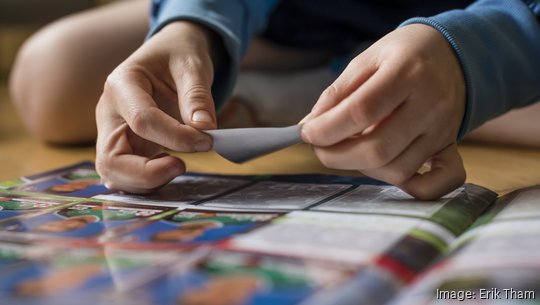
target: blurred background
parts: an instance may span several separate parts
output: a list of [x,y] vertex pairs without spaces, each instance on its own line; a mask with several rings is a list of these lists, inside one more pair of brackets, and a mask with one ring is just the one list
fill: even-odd
[[112,0],[0,0],[0,112],[2,120],[0,120],[0,139],[6,138],[6,135],[15,136],[16,134],[25,132],[16,115],[5,115],[6,113],[15,113],[10,103],[7,91],[7,83],[9,72],[18,49],[27,38],[34,32],[46,24],[54,20],[69,14],[103,4]]
[[5,80],[17,50],[26,38],[42,26],[56,19],[69,14],[111,1],[103,0],[0,0],[0,74],[4,82]]

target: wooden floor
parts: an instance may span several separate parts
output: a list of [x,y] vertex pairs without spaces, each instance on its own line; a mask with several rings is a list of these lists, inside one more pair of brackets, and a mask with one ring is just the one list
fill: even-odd
[[[0,181],[40,172],[84,160],[93,160],[95,156],[95,151],[93,147],[55,147],[41,144],[26,133],[9,100],[4,83],[0,87]],[[460,144],[460,151],[464,160],[468,176],[467,181],[487,187],[501,194],[516,189],[540,183],[540,150],[523,148],[494,146],[490,146],[478,144]],[[356,174],[352,172],[330,171],[324,168],[314,157],[308,146],[304,145],[298,145],[242,165],[236,165],[222,159],[214,153],[182,154],[188,166],[188,170],[217,173],[236,174],[312,173],[324,172],[331,173]]]

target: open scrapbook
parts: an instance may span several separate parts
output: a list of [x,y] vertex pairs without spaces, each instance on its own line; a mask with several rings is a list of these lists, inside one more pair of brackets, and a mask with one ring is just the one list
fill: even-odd
[[479,186],[468,184],[436,201],[417,201],[397,188],[368,178],[319,175],[252,176],[229,176],[189,174],[178,177],[165,187],[148,196],[136,196],[111,191],[101,184],[92,163],[86,162],[46,173],[12,180],[0,184],[0,304],[142,304],[333,304],[450,304],[465,301],[484,304],[539,304],[540,297],[540,186],[523,189],[498,198],[496,193]]

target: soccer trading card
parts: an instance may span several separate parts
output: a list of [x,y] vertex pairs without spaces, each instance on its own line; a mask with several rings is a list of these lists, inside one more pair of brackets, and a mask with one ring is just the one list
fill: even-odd
[[84,161],[79,163],[45,172],[29,176],[22,177],[21,179],[28,182],[40,180],[51,177],[56,176],[64,176],[73,180],[80,178],[95,178],[100,179],[97,173],[95,170],[95,166],[93,162],[88,161]]
[[354,277],[339,286],[332,289],[322,291],[311,298],[306,302],[300,303],[303,305],[335,305],[339,304],[343,305],[347,304],[354,305],[370,304],[368,305],[387,304],[404,285],[403,281],[399,280],[392,274],[382,269],[373,268],[369,266],[358,270]]
[[94,201],[84,202],[45,214],[27,218],[1,222],[0,227],[4,231],[21,233],[30,235],[35,237],[40,236],[72,238],[80,239],[85,238],[96,238],[110,230],[112,230],[122,225],[139,220],[152,218],[171,209],[164,207],[138,205],[101,201],[103,202]]
[[7,190],[14,189],[24,184],[25,182],[20,178],[16,178],[11,180],[0,182],[0,190]]
[[135,204],[129,204],[110,201],[98,201],[96,202],[84,202],[59,211],[59,213],[68,217],[89,216],[89,215],[97,217],[102,221],[132,220],[152,217],[173,209],[167,207],[151,206]]
[[176,213],[160,220],[148,222],[146,226],[139,227],[119,238],[122,242],[133,243],[142,243],[165,244],[191,246],[219,242],[231,237],[236,234],[242,233],[268,222],[280,215],[275,213],[246,213],[236,212],[204,211],[188,209]]
[[380,215],[373,215],[330,213],[303,211],[294,211],[268,225],[232,239],[229,244],[231,248],[235,249],[320,259],[357,264],[367,264],[386,251],[401,239],[408,235],[413,229],[432,234],[438,234],[442,230],[439,226],[424,220],[412,218]]
[[[540,258],[538,254],[537,247],[533,246],[522,250],[518,248],[508,248],[511,244],[509,237],[505,240],[510,243],[501,248],[494,245],[498,242],[484,240],[477,244],[477,240],[472,241],[471,248],[465,247],[462,252],[457,252],[455,256],[451,256],[424,273],[422,277],[399,297],[397,304],[458,304],[468,300],[477,299],[484,300],[483,304],[534,304],[540,293]],[[519,246],[527,244],[532,241],[537,244],[538,240],[534,241],[528,237],[518,242]],[[488,249],[481,248],[488,244]],[[515,235],[514,239],[522,239]],[[463,293],[468,291],[468,295]],[[471,297],[472,293],[475,297]]]
[[170,269],[170,265],[185,259],[185,255],[177,252],[130,252],[124,251],[81,248],[80,249],[68,250],[8,270],[0,275],[0,303],[5,304],[67,304],[74,301],[78,304],[112,304],[111,300],[104,300],[103,296],[116,292],[130,291],[133,287],[142,285],[164,275]]
[[330,211],[336,211],[354,213],[377,214],[384,214],[422,217],[429,218],[442,206],[449,200],[463,190],[459,189],[451,193],[436,201],[420,201],[415,199],[395,186],[361,185],[353,190],[315,207],[311,210]]
[[18,190],[27,192],[44,193],[63,196],[76,197],[83,197],[85,198],[109,192],[109,191],[104,185],[100,184],[100,180],[91,178],[87,179],[70,180],[61,176],[57,176],[27,184],[16,189]]
[[322,201],[333,195],[350,187],[350,185],[336,184],[319,184],[297,183],[290,183],[266,181],[262,181],[232,193],[205,202],[202,206],[209,206],[229,208],[244,209],[273,210],[271,209],[291,210],[302,209]]
[[469,269],[456,272],[443,267],[423,277],[398,295],[392,305],[443,304],[477,304],[496,305],[500,304],[509,305],[538,304],[538,297],[540,293],[540,269],[521,267],[506,267],[499,266],[488,269]]
[[95,170],[94,164],[91,162],[82,162],[77,164],[34,175],[22,177],[8,181],[0,183],[0,189],[13,190],[22,188],[26,185],[39,181],[49,179],[53,177],[63,177],[67,180],[75,180],[84,179],[99,180],[99,176],[97,174]]
[[2,270],[6,270],[8,268],[21,261],[22,261],[22,259],[16,255],[18,254],[4,249],[1,249],[1,244],[0,246],[0,267]]
[[104,185],[100,184],[100,178],[97,174],[92,163],[83,163],[77,165],[38,175],[22,178],[26,183],[16,188],[16,190],[22,191],[42,193],[46,193],[55,195],[75,197],[91,197],[95,195],[110,192]]
[[243,179],[226,178],[207,176],[202,176],[184,175],[176,178],[167,185],[152,194],[142,196],[119,193],[109,194],[96,196],[95,198],[113,200],[132,203],[154,204],[178,207],[182,207],[203,200],[207,199],[242,186],[247,184],[251,181]]
[[452,261],[455,266],[464,269],[477,267],[488,268],[520,266],[527,266],[540,269],[540,250],[540,223],[539,218],[528,219],[493,221],[485,225],[476,228],[463,235],[459,240],[464,241],[464,245]]
[[148,304],[203,304],[207,305],[222,304],[248,305],[253,304],[296,304],[308,298],[318,291],[340,284],[352,275],[352,271],[347,267],[340,265],[252,254],[219,251],[212,254],[195,268],[175,270],[166,278],[161,281],[156,281],[153,285],[134,289],[133,296],[140,300],[147,300]]
[[0,221],[15,217],[19,217],[22,215],[32,215],[52,210],[71,204],[75,204],[71,199],[49,198],[37,195],[26,195],[6,193],[0,193]]
[[49,253],[49,255],[36,256],[29,254],[40,246],[28,246],[28,250],[17,251],[7,248],[5,244],[1,244],[0,249],[14,253],[18,252],[21,257],[28,259],[14,268],[4,269],[0,276],[0,303],[15,304],[37,304],[39,300],[33,298],[40,298],[42,303],[50,303],[53,297],[59,294],[73,289],[81,285],[88,284],[92,285],[91,280],[101,272],[102,267],[97,265],[94,256],[82,255],[77,251],[69,251],[64,248],[64,252],[57,251]]
[[500,200],[506,200],[507,204],[505,205],[503,210],[498,213],[495,220],[514,220],[534,218],[540,218],[540,210],[538,201],[540,197],[540,187],[533,187],[526,190],[521,190],[514,195],[516,196],[506,196],[510,199],[505,198]]
[[[422,279],[402,296],[398,304],[434,304],[436,299],[438,303],[457,303],[471,298],[459,292],[469,292],[475,295],[477,299],[499,301],[495,304],[533,304],[540,294],[540,254],[538,250],[540,246],[540,225],[539,218],[533,212],[530,217],[526,217],[521,209],[534,209],[527,198],[510,196],[510,202],[499,202],[504,208],[500,213],[488,222],[476,226],[459,237],[452,252],[445,259],[423,274]],[[522,201],[525,206],[519,206]],[[510,211],[505,213],[506,209]]]
[[22,266],[34,260],[40,259],[51,255],[56,253],[52,247],[46,245],[42,245],[38,246],[30,243],[20,242],[16,243],[4,242],[0,242],[0,267],[2,271],[0,275],[14,268]]

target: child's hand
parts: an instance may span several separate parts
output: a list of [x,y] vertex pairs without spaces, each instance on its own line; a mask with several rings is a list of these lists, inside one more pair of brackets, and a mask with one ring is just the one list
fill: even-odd
[[211,93],[211,86],[214,75],[209,35],[201,26],[188,22],[176,22],[166,26],[117,68],[108,78],[96,110],[98,130],[96,167],[104,182],[108,187],[135,193],[147,193],[164,184],[185,171],[184,163],[180,159],[163,153],[163,147],[176,151],[190,152],[210,150],[212,145],[211,138],[197,129],[216,129],[215,109]]
[[[402,27],[390,33],[354,59],[334,83],[323,93],[312,111],[304,120],[302,135],[305,141],[313,145],[315,153],[324,165],[331,168],[358,170],[367,175],[397,185],[418,199],[430,199],[439,197],[461,185],[465,179],[465,171],[455,143],[464,112],[465,98],[465,87],[463,75],[458,61],[450,45],[438,31],[426,25],[415,24]],[[430,166],[430,171],[421,175],[417,173],[423,164]]]

